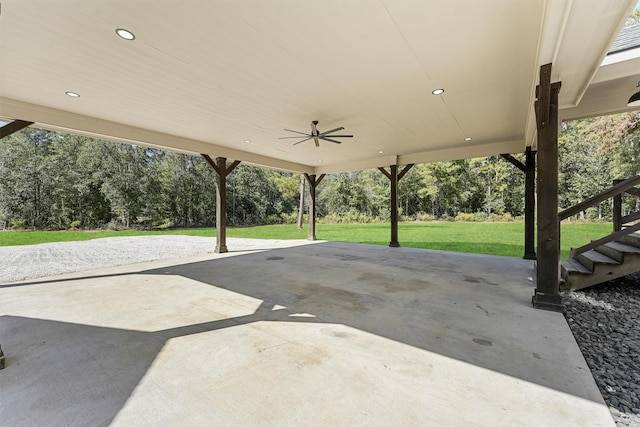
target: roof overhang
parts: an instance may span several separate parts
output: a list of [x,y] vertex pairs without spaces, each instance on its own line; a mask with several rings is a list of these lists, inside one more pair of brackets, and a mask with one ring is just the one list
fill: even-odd
[[[230,2],[91,2],[76,0],[3,0],[0,18],[0,118],[36,121],[36,126],[194,154],[202,153],[285,170],[317,174],[401,164],[447,160],[522,151],[535,141],[534,99],[540,65],[553,62],[552,81],[562,81],[560,108],[565,111],[582,107],[583,98],[591,100],[591,82],[617,33],[636,1],[506,0],[428,2],[419,0],[280,1],[242,0]],[[342,126],[353,136],[339,145],[321,141],[319,148],[310,141],[295,146],[284,129],[307,131],[312,120],[318,120],[320,131]],[[137,37],[131,42],[118,38],[115,28],[129,28]],[[78,99],[64,95],[68,90],[81,94]],[[431,94],[436,87],[446,89],[441,96]]]

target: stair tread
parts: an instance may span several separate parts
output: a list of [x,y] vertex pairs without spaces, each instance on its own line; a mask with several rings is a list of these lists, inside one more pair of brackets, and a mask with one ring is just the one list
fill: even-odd
[[619,265],[620,263],[613,259],[595,250],[590,250],[581,254],[583,256],[594,263],[611,264]]
[[581,274],[591,274],[591,271],[580,263],[580,262],[573,258],[569,258],[568,260],[562,262],[563,268],[569,273],[575,272]]
[[614,241],[603,245],[623,253],[640,253],[640,248],[639,248],[632,246],[619,242]]

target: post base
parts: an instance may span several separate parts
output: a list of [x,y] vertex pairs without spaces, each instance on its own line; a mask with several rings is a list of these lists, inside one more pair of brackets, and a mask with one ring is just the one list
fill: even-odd
[[539,309],[558,312],[563,312],[564,308],[561,296],[557,294],[547,294],[540,292],[536,289],[532,298],[532,303],[534,308]]
[[400,246],[399,242],[395,241],[395,243],[393,240],[391,243],[390,241],[389,247],[400,247]]
[[214,250],[215,253],[227,253],[228,251],[228,249],[226,245],[219,245],[221,246],[216,246],[216,248]]
[[537,260],[537,254],[534,252],[530,253],[525,253],[525,256],[524,254],[523,259],[532,260]]

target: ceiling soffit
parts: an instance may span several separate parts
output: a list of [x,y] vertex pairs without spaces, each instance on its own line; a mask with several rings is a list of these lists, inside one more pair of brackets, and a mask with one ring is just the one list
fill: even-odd
[[[33,121],[39,126],[183,152],[210,154],[275,168],[301,172],[338,171],[387,165],[390,160],[402,163],[426,162],[521,151],[534,140],[533,97],[540,65],[553,61],[554,80],[562,80],[561,107],[578,105],[619,27],[635,3],[631,0],[587,1],[520,1],[502,0],[441,2],[352,0],[316,3],[275,1],[198,2],[197,8],[160,0],[151,9],[146,2],[101,2],[26,0],[3,0],[0,31],[0,116]],[[295,146],[284,128],[308,133],[311,120],[318,120],[320,132],[344,125],[345,133],[355,135],[339,145],[325,142],[316,148],[312,140]],[[119,40],[114,31],[121,26],[136,33],[135,41]],[[75,100],[63,94],[68,90],[81,94]],[[435,97],[431,91],[443,87],[446,93]]]

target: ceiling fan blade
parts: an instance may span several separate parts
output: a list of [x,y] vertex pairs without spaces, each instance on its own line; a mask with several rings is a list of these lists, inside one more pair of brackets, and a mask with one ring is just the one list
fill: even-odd
[[310,137],[306,138],[293,144],[294,145],[296,145],[306,141],[312,138],[313,137]]
[[319,141],[318,137],[313,137],[316,147],[319,147]]
[[306,132],[301,132],[297,130],[285,129],[283,130],[286,130],[288,132],[299,133],[301,135],[310,135]]
[[326,138],[322,138],[322,140],[327,141],[338,144],[340,144],[343,142],[339,141],[330,139],[325,137]]
[[[289,137],[280,137],[277,139],[287,139],[298,138],[302,138],[299,136],[291,136]],[[305,135],[310,137],[310,135],[308,134],[303,134]]]
[[346,138],[353,137],[353,135],[327,135],[325,136],[330,136],[332,138]]
[[339,127],[328,131],[323,132],[319,135],[323,135],[323,136],[336,131],[342,130],[345,128],[343,127]]
[[286,131],[287,131],[300,134],[303,135],[310,135],[307,133],[301,132],[293,130],[287,129],[283,129]]

